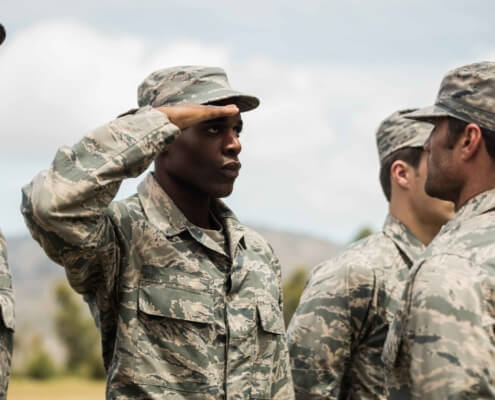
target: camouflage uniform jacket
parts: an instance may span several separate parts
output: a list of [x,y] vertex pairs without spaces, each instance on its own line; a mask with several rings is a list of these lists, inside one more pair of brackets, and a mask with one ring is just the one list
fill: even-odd
[[6,399],[13,347],[14,315],[14,302],[12,288],[12,282],[7,261],[7,249],[5,239],[0,231],[0,311],[1,315],[0,322],[0,400]]
[[404,306],[395,317],[384,348],[383,358],[387,365],[403,383],[410,386],[414,399],[495,399],[495,189],[483,193],[469,200],[443,228],[430,244],[423,255],[414,265],[404,291]]
[[59,150],[50,169],[41,173],[23,189],[23,214],[34,237],[53,260],[65,267],[69,282],[76,291],[84,295],[102,335],[103,355],[107,372],[107,399],[292,399],[293,391],[282,313],[281,268],[270,247],[259,235],[239,223],[230,210],[220,200],[215,203],[212,211],[222,223],[228,244],[229,254],[198,228],[188,221],[162,189],[151,174],[141,183],[136,194],[122,201],[112,202],[122,179],[141,174],[180,132],[163,113],[146,106],[135,114],[119,118],[94,131],[71,148],[64,147]]
[[399,304],[404,284],[407,279],[409,268],[424,250],[424,245],[399,221],[389,214],[382,231],[353,244],[337,257],[321,264],[314,269],[288,330],[292,370],[297,399],[386,399],[387,391],[384,385],[384,367],[380,358],[388,327]]

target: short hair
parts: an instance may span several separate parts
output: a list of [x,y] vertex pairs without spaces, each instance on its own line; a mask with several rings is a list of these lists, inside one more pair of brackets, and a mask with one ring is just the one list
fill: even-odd
[[[460,136],[464,131],[469,122],[468,122],[449,116],[448,119],[448,127],[449,129],[447,145],[452,148],[457,142]],[[491,130],[484,128],[480,126],[481,133],[483,138],[485,142],[487,151],[493,161],[495,161],[495,132]]]
[[417,169],[419,165],[423,151],[423,147],[405,147],[395,151],[386,157],[383,161],[381,165],[379,177],[382,189],[387,200],[390,202],[391,196],[391,167],[394,162],[398,160],[403,161],[408,164],[415,169]]

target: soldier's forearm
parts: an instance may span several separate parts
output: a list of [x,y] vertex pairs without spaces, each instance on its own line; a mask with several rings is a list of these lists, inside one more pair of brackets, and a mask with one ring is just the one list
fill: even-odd
[[71,148],[60,148],[50,169],[41,173],[28,185],[23,188],[23,198],[22,211],[29,226],[35,236],[35,231],[39,229],[48,232],[54,232],[65,241],[72,243],[84,243],[89,246],[95,243],[103,228],[101,225],[105,210],[116,194],[123,179],[139,175],[147,168],[157,155],[171,143],[180,132],[178,128],[169,122],[166,115],[149,107],[145,107],[135,114],[119,118],[95,130]]

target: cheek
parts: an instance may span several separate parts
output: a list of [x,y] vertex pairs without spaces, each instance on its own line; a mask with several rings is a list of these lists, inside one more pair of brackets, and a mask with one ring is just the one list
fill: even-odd
[[205,172],[216,165],[215,161],[216,159],[214,151],[207,146],[203,146],[199,147],[193,147],[188,149],[187,154],[188,163],[193,166]]
[[194,168],[192,167],[204,168],[208,163],[207,158],[208,150],[208,146],[204,143],[198,140],[192,140],[195,138],[188,138],[186,137],[173,143],[168,152],[170,157],[173,161],[174,165],[180,165],[186,168]]

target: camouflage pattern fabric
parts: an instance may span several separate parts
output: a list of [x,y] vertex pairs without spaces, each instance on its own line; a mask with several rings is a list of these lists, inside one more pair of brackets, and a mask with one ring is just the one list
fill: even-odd
[[0,323],[0,400],[6,399],[9,379],[13,347],[14,317],[14,301],[12,287],[12,282],[7,261],[7,249],[5,239],[0,231],[0,310],[1,314]]
[[123,179],[139,175],[181,132],[164,115],[148,106],[131,115],[119,118],[94,131],[71,148],[64,147],[59,150],[50,169],[41,173],[23,189],[22,211],[33,236],[54,261],[64,266],[71,286],[86,298],[102,337],[103,353],[107,374],[107,399],[187,399],[200,400],[241,399],[290,399],[294,398],[282,312],[281,269],[272,249],[257,233],[240,224],[230,210],[219,200],[213,205],[212,212],[223,225],[228,245],[228,253],[184,217],[150,173],[139,186],[137,194],[121,201],[112,202]]
[[441,230],[411,270],[410,278],[404,290],[404,306],[395,317],[384,347],[383,358],[387,366],[402,383],[410,386],[414,399],[495,399],[495,189],[478,195],[467,202]]
[[468,122],[475,122],[480,126],[495,131],[495,62],[482,62],[463,66],[448,72],[442,80],[435,104],[431,106],[421,109],[407,115],[407,117],[418,120],[429,121],[435,118],[450,116]]
[[[297,399],[387,399],[387,389],[384,384],[384,366],[380,358],[388,327],[395,313],[399,309],[402,290],[407,279],[409,268],[424,250],[424,245],[399,221],[389,214],[382,231],[353,244],[337,257],[314,268],[297,310],[289,325],[288,336],[293,376]],[[407,398],[402,396],[391,396],[398,399]]]
[[382,121],[376,133],[376,142],[379,156],[380,164],[391,154],[400,149],[407,147],[422,147],[432,130],[433,126],[430,123],[414,121],[403,116],[417,110],[415,109],[405,109],[393,113]]
[[229,84],[225,71],[218,67],[192,66],[179,66],[155,71],[148,76],[138,88],[138,105],[141,107],[148,105],[155,107],[159,107],[165,105],[169,106],[184,103],[207,104],[227,99],[231,100],[233,104],[236,104],[241,112],[245,112],[256,108],[259,104],[259,99],[253,96],[242,93],[232,89]]

